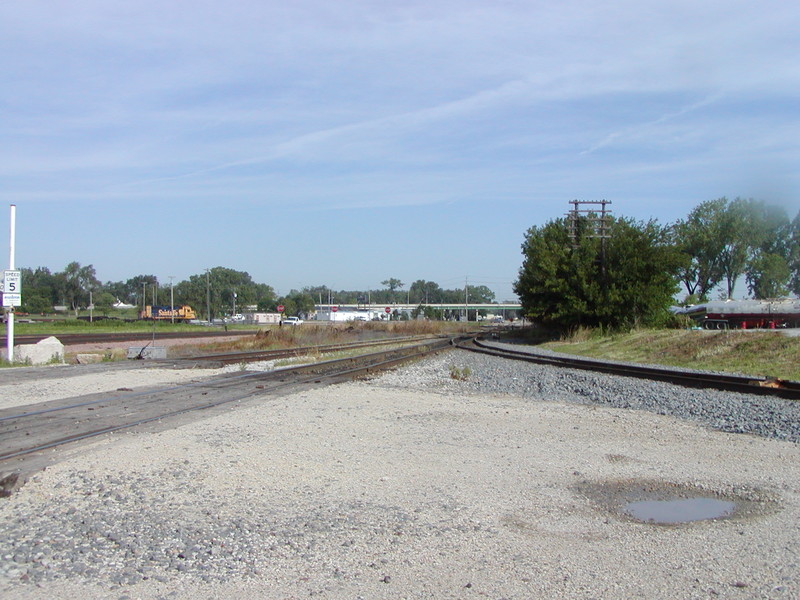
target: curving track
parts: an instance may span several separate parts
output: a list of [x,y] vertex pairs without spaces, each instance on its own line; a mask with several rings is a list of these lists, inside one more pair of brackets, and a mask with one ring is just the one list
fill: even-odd
[[530,351],[515,350],[495,347],[485,341],[478,339],[462,340],[457,344],[458,348],[505,358],[561,367],[602,372],[616,375],[664,381],[678,385],[690,387],[719,389],[733,392],[776,396],[791,399],[800,399],[800,382],[749,376],[674,369],[656,366],[597,360],[572,356],[541,354]]

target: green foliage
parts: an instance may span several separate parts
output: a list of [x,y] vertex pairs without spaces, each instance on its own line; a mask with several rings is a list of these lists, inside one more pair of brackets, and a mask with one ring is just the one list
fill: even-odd
[[688,261],[679,273],[689,295],[697,296],[701,301],[705,301],[716,284],[725,283],[725,297],[733,297],[737,280],[745,274],[751,295],[756,298],[767,298],[780,296],[786,293],[793,272],[798,271],[792,258],[798,255],[797,237],[793,235],[793,225],[783,209],[755,200],[738,198],[732,201],[722,198],[702,203],[692,211],[686,220],[678,222],[674,228],[676,242]]
[[593,236],[586,219],[579,221],[577,245],[573,247],[565,219],[560,219],[539,227],[533,227],[527,232],[523,247],[524,261],[514,288],[521,300],[525,315],[544,326],[567,330],[580,326],[616,328],[663,322],[677,287],[675,279],[683,259],[668,236],[668,232],[653,221],[641,223],[626,219],[612,219],[609,225],[610,238],[605,241],[605,250],[600,239]]
[[53,303],[50,295],[47,290],[34,288],[30,289],[23,287],[24,292],[22,296],[22,304],[19,309],[22,312],[33,314],[44,314],[52,312]]
[[304,318],[308,317],[315,310],[315,298],[308,293],[303,291],[291,290],[289,294],[277,299],[276,304],[280,304],[284,306],[284,316],[300,316]]
[[208,311],[211,319],[233,313],[234,299],[237,307],[251,305],[268,305],[275,300],[274,290],[268,285],[255,283],[247,272],[238,271],[223,267],[215,267],[203,273],[190,276],[188,280],[179,283],[174,287],[175,304],[188,304],[194,308],[198,316],[205,316]]
[[797,215],[788,228],[787,239],[788,243],[787,256],[787,260],[791,273],[790,288],[793,293],[800,296],[800,210]]
[[704,301],[708,299],[708,295],[721,280],[723,275],[720,257],[725,244],[722,229],[721,220],[728,201],[723,198],[701,203],[684,219],[673,226],[674,239],[679,249],[685,256],[683,264],[679,267],[678,276],[686,288],[688,294]]
[[461,368],[454,365],[450,365],[449,370],[451,378],[457,380],[462,381],[466,381],[471,375],[471,369],[468,367],[463,367]]
[[547,343],[544,347],[557,351],[590,357],[635,362],[776,377],[795,381],[800,380],[800,338],[779,335],[774,332],[715,332],[688,330],[677,331],[638,329],[627,333],[610,336],[592,336],[585,339],[573,339]]
[[784,297],[788,292],[788,284],[790,277],[790,270],[787,260],[782,256],[776,254],[762,253],[754,257],[751,263],[751,267],[746,276],[748,287],[754,298],[763,299]]

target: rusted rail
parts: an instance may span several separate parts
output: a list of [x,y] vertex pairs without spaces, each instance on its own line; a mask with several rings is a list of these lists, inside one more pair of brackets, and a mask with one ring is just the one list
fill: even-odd
[[422,342],[426,340],[440,339],[444,336],[426,335],[409,336],[345,343],[290,348],[232,352],[194,356],[182,358],[182,362],[210,363],[223,365],[265,361],[302,356],[312,354],[325,354],[374,347]]
[[800,399],[800,382],[749,376],[681,370],[649,365],[638,365],[576,357],[570,357],[536,353],[495,347],[483,340],[471,339],[457,343],[458,348],[500,357],[560,367],[594,371],[623,376],[663,381],[688,387],[718,389],[742,393],[776,396],[791,399]]
[[[14,339],[16,344],[34,344],[52,335],[58,338],[60,342],[66,346],[84,344],[114,343],[132,341],[148,341],[153,339],[153,331],[148,332],[118,333],[106,333],[102,334],[88,333],[37,335],[30,334],[16,335]],[[224,331],[209,328],[208,330],[198,331],[156,331],[156,339],[170,339],[185,338],[190,339],[216,337],[243,336],[253,336],[257,331],[234,330]],[[0,336],[0,345],[5,344],[6,336]]]

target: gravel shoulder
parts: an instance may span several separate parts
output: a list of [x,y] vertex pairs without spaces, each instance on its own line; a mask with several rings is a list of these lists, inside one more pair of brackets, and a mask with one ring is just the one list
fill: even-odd
[[[800,592],[800,445],[773,433],[754,435],[719,431],[723,411],[734,410],[739,421],[751,400],[731,397],[689,397],[685,406],[702,405],[710,420],[674,409],[673,414],[656,414],[649,405],[686,396],[641,382],[618,383],[453,351],[375,378],[271,398],[169,431],[113,435],[38,474],[14,495],[0,500],[0,592],[4,598],[220,598],[602,598],[798,598]],[[734,518],[664,526],[632,521],[615,503],[627,489],[661,494],[674,490],[737,500],[743,508]],[[450,378],[452,365],[471,369],[465,382]],[[152,370],[129,370],[131,379]],[[137,386],[132,379],[112,385]]]

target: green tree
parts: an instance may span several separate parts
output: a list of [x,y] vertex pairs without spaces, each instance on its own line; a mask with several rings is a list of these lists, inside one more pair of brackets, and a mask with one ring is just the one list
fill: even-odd
[[751,267],[746,276],[748,287],[753,297],[759,299],[765,299],[783,297],[788,293],[788,284],[790,277],[789,265],[784,257],[776,254],[762,253],[753,260]]
[[268,285],[255,283],[247,272],[239,271],[219,266],[211,269],[204,273],[193,275],[187,280],[179,282],[174,289],[176,304],[188,304],[193,307],[198,315],[204,315],[208,312],[211,319],[217,318],[232,313],[235,293],[237,307],[250,305],[267,304],[274,302],[275,295],[273,289]]
[[102,291],[93,299],[95,308],[101,312],[104,316],[108,316],[113,309],[113,305],[116,300],[114,295],[106,291]]
[[788,234],[788,238],[787,261],[791,272],[790,285],[791,291],[796,295],[800,296],[800,210],[791,223]]
[[382,285],[386,286],[389,292],[389,297],[393,300],[391,301],[396,301],[396,291],[404,287],[404,283],[398,279],[394,278],[390,278],[381,282]]
[[308,293],[304,291],[291,290],[288,295],[278,299],[278,303],[284,305],[284,316],[299,316],[306,318],[315,310],[315,299]]
[[409,288],[410,301],[414,303],[427,304],[440,303],[442,298],[442,290],[438,284],[432,281],[420,280],[416,280]]
[[709,294],[723,278],[723,270],[721,258],[725,243],[722,221],[728,203],[724,197],[719,199],[704,202],[691,211],[686,219],[678,222],[673,228],[675,242],[680,250],[687,258],[679,269],[678,277],[685,287],[688,294],[698,297],[701,301],[706,301]]
[[642,223],[627,219],[612,219],[608,228],[611,237],[605,241],[605,252],[601,241],[593,236],[586,218],[579,221],[577,245],[573,246],[565,218],[528,230],[522,247],[524,258],[514,289],[520,298],[526,316],[545,325],[567,330],[580,325],[617,328],[643,324],[656,324],[665,319],[677,288],[676,277],[685,260],[672,243],[668,230],[651,221]]
[[153,300],[153,292],[159,286],[158,278],[154,275],[141,274],[131,278],[124,282],[111,283],[106,289],[121,301],[142,308],[147,305],[160,304],[158,300],[154,303]]
[[92,265],[81,266],[79,262],[70,262],[63,271],[55,274],[55,284],[57,293],[61,296],[62,302],[77,312],[79,307],[88,305],[89,299],[89,292],[98,290],[101,286]]
[[469,303],[493,303],[495,299],[495,295],[486,285],[472,286],[468,285],[467,288],[468,295],[467,295]]
[[55,276],[45,267],[38,267],[34,270],[30,268],[20,268],[23,292],[22,297],[23,305],[20,310],[31,313],[42,313],[51,312],[53,307],[60,299],[57,291],[58,283]]
[[22,304],[18,309],[22,312],[37,314],[43,314],[52,312],[53,308],[53,304],[50,295],[46,292],[40,289],[27,289],[23,287]]
[[722,215],[721,226],[721,231],[724,244],[720,254],[720,264],[726,287],[727,298],[732,298],[737,280],[745,273],[753,248],[758,243],[759,227],[752,226],[755,213],[752,201],[738,198],[729,203]]
[[792,236],[792,224],[784,208],[769,205],[763,202],[749,201],[749,228],[750,254],[745,275],[748,287],[752,296],[759,299],[781,297],[788,293],[791,276]]

